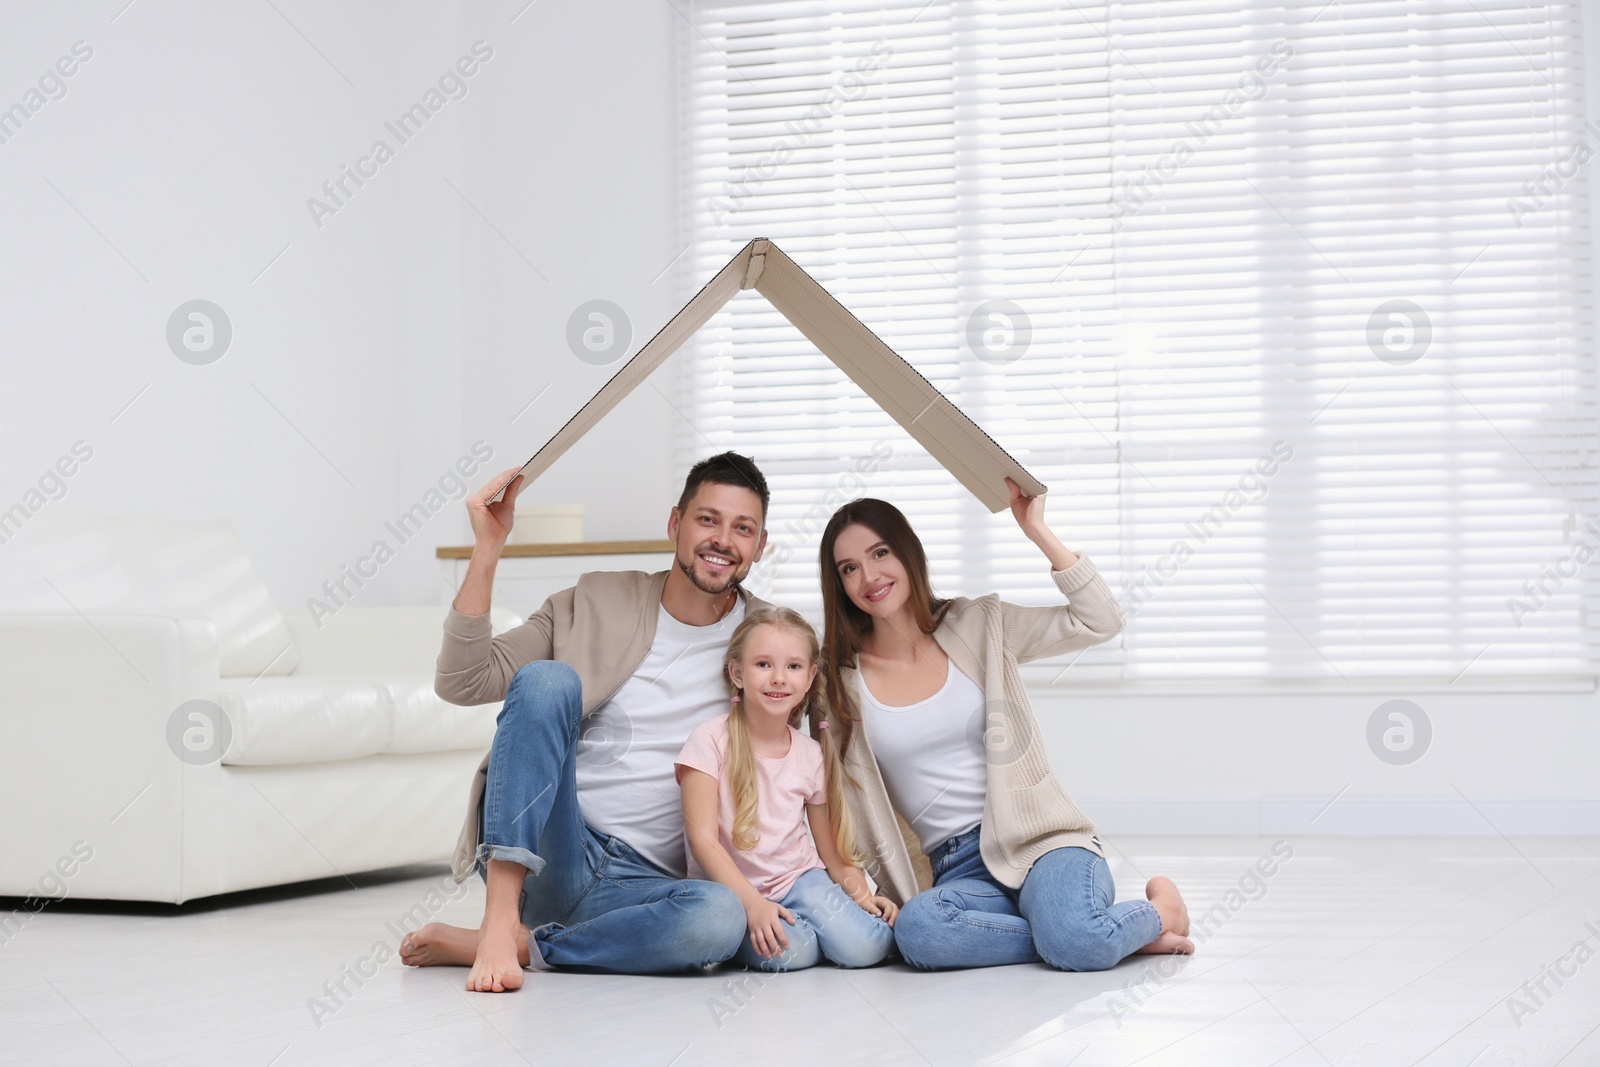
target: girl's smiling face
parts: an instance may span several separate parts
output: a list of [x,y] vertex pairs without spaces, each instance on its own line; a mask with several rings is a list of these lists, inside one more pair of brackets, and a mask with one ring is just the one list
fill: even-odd
[[815,679],[819,668],[811,659],[809,644],[802,636],[786,628],[763,623],[747,634],[741,660],[730,665],[730,678],[743,692],[742,703],[748,715],[775,718],[784,722],[803,702]]

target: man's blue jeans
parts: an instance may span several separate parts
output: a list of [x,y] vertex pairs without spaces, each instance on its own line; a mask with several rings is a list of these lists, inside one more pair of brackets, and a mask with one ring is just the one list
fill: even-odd
[[979,848],[980,826],[936,846],[930,857],[935,886],[917,895],[900,910],[895,929],[897,947],[906,963],[924,970],[991,966],[1043,961],[1061,970],[1094,971],[1107,969],[1160,936],[1163,924],[1153,904],[1145,900],[1114,903],[1114,884],[1104,858],[1081,846],[1051,849],[1034,864],[1019,891],[1000,885],[986,869]]
[[867,913],[822,869],[813,869],[802,874],[778,903],[794,913],[796,924],[782,923],[789,946],[770,960],[759,955],[746,935],[736,958],[750,968],[771,972],[791,971],[811,967],[825,959],[841,967],[870,967],[883,961],[895,943],[892,929],[885,920]]
[[736,894],[717,883],[676,878],[651,864],[620,839],[592,830],[584,823],[576,796],[576,754],[581,725],[581,686],[575,670],[560,661],[534,661],[515,672],[499,716],[489,761],[482,815],[484,836],[476,857],[481,875],[487,859],[510,860],[528,867],[521,904],[521,920],[531,929],[530,954],[535,969],[554,967],[622,974],[657,974],[692,970],[732,958],[745,936],[745,914]]

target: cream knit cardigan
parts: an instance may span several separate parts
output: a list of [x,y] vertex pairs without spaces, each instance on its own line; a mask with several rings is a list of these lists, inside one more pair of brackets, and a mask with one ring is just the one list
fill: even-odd
[[[987,786],[980,840],[981,855],[990,874],[1005,887],[1020,888],[1033,863],[1051,849],[1078,845],[1104,856],[1097,830],[1064,790],[1048,765],[1044,743],[1017,665],[1103,643],[1124,629],[1126,618],[1110,588],[1086,555],[1067,570],[1050,572],[1069,604],[1040,608],[1006,603],[996,593],[975,599],[954,598],[933,637],[957,667],[983,689],[986,701],[984,746]],[[878,884],[880,892],[903,905],[921,889],[909,850],[915,839],[906,837],[890,800],[864,728],[857,729],[845,761],[849,777],[845,790],[854,821],[858,849],[866,853],[865,868]],[[841,670],[841,681],[859,701],[860,685],[856,668]]]

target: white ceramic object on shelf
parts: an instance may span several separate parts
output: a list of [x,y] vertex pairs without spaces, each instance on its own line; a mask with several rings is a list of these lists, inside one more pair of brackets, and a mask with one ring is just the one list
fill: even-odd
[[583,541],[583,522],[584,506],[580,504],[530,504],[516,505],[510,542],[516,544],[578,543]]

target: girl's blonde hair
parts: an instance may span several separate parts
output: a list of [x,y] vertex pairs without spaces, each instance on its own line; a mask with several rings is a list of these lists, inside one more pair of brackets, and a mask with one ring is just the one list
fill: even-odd
[[[796,634],[805,640],[811,665],[819,665],[820,645],[815,631],[803,616],[788,607],[769,606],[750,610],[731,636],[724,658],[723,677],[735,701],[728,717],[728,742],[725,757],[725,770],[734,811],[733,844],[741,851],[748,851],[757,844],[758,790],[754,756],[745,715],[743,693],[733,680],[731,666],[741,662],[749,635],[759,626],[768,625]],[[811,736],[820,743],[824,756],[825,794],[832,829],[840,851],[848,863],[859,864],[862,860],[855,848],[853,826],[844,791],[845,776],[839,741],[828,721],[829,710],[826,682],[820,668],[805,699],[790,715],[789,726],[798,729],[803,716],[809,716]]]

